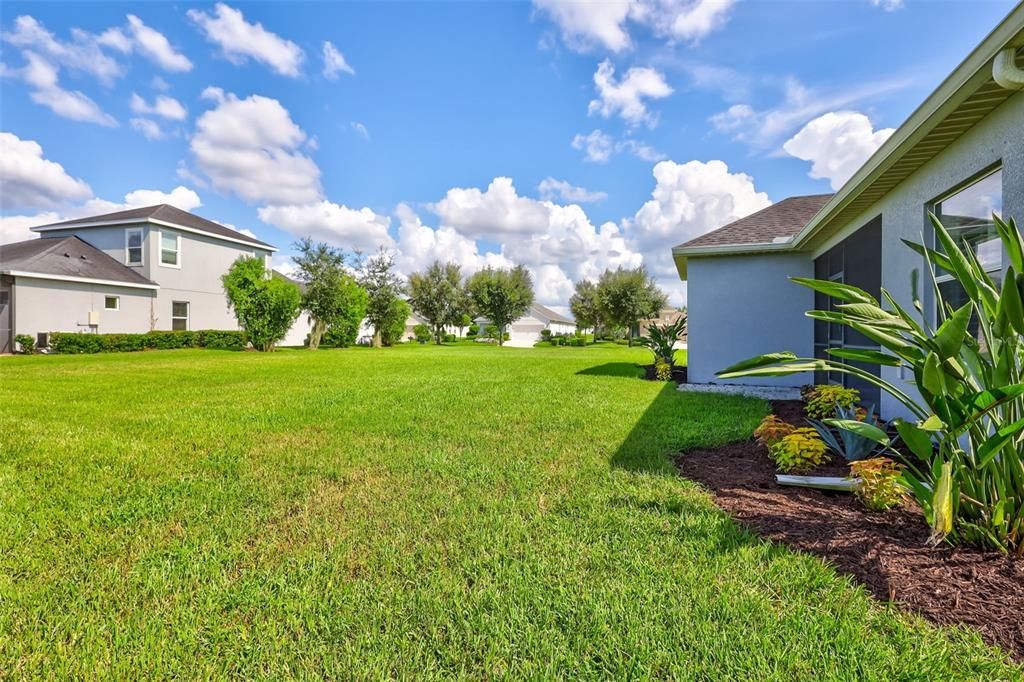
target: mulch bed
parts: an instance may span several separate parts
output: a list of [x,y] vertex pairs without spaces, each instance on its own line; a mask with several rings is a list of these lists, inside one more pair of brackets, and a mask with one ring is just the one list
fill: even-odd
[[[674,366],[672,372],[672,381],[675,381],[677,384],[682,383],[687,383],[687,368],[684,366]],[[654,364],[641,366],[644,371],[644,379],[651,381],[657,381],[659,380],[656,375],[656,369]]]
[[[675,461],[682,475],[703,484],[713,492],[717,504],[739,522],[765,538],[825,558],[841,572],[857,578],[877,599],[893,602],[940,625],[962,624],[976,628],[986,642],[1004,648],[1017,662],[1024,661],[1024,561],[970,549],[926,545],[929,530],[913,504],[885,512],[869,512],[850,494],[776,485],[776,471],[764,448],[752,440],[712,449],[681,453]],[[783,419],[800,426],[803,422],[803,407],[799,401],[774,401],[771,407]],[[833,461],[814,471],[813,475],[842,476],[849,474],[846,463]]]

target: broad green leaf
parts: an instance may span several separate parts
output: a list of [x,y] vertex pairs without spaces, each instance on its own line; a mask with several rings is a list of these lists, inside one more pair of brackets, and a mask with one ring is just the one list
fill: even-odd
[[779,352],[763,354],[737,363],[719,372],[718,374],[733,373],[764,366],[769,365],[796,360],[797,356],[794,353],[786,351],[787,352]]
[[1011,265],[1018,273],[1024,273],[1024,243],[1013,219],[1008,222],[1004,221],[998,215],[993,215],[993,221],[997,231],[1008,254]]
[[855,420],[843,419],[825,419],[824,423],[839,429],[851,432],[885,446],[889,446],[890,440],[886,433],[876,426],[863,422]]
[[716,376],[723,379],[754,376],[786,376],[791,374],[803,372],[823,371],[829,368],[824,361],[816,360],[802,360],[797,362],[792,362],[773,366],[761,367],[737,371],[725,371],[717,373]]
[[926,431],[936,432],[941,430],[946,426],[937,415],[933,414],[926,419],[918,424],[918,427]]
[[1002,292],[999,301],[999,315],[1004,316],[1009,325],[1019,334],[1024,334],[1024,306],[1014,269],[1012,266],[1007,272],[1004,279]]
[[982,467],[989,463],[1003,447],[1020,435],[1024,428],[1024,418],[999,429],[983,443],[978,449],[976,453],[977,459],[977,467]]
[[932,500],[933,517],[932,522],[932,542],[939,542],[953,530],[952,479],[952,465],[949,461],[941,464],[941,471],[934,489]]
[[832,356],[874,365],[897,366],[901,363],[900,358],[877,351],[864,349],[840,348],[827,348],[828,354]]
[[1024,394],[1024,384],[1015,384],[981,391],[972,395],[969,399],[970,404],[977,410],[981,411],[985,411],[998,403],[1015,398]]
[[937,239],[948,259],[951,271],[972,300],[977,300],[978,294],[976,274],[972,269],[970,264],[939,219],[935,215],[930,213],[929,216],[933,225]]
[[925,247],[920,244],[904,239],[900,240],[906,245],[929,260],[935,265],[949,272],[953,271],[952,265],[947,257],[942,253],[930,248]]
[[936,332],[934,340],[940,355],[944,358],[955,357],[959,352],[964,342],[974,306],[969,302],[957,310],[942,324]]
[[922,384],[925,389],[934,395],[943,395],[946,391],[946,386],[945,377],[941,367],[941,361],[938,355],[934,351],[930,351],[926,357],[922,373]]
[[928,432],[916,425],[901,419],[897,419],[892,422],[896,428],[901,440],[909,447],[912,452],[924,461],[929,461],[933,454],[932,439]]
[[869,293],[857,287],[844,283],[800,277],[794,277],[790,280],[827,296],[845,301],[877,305],[878,303]]

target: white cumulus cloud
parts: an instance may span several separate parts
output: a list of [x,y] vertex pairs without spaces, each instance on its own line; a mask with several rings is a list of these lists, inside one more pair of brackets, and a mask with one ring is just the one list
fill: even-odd
[[594,2],[575,0],[534,0],[534,6],[539,12],[548,16],[559,27],[563,41],[571,49],[580,52],[589,52],[601,48],[617,53],[629,49],[633,44],[630,34],[630,24],[648,28],[655,36],[674,42],[678,40],[696,42],[725,24],[735,0],[605,0]]
[[483,192],[478,188],[451,188],[444,198],[429,207],[441,218],[443,225],[449,226],[466,235],[476,238],[487,236],[499,238],[504,235],[540,233],[548,228],[548,211],[539,201],[518,195],[511,178],[497,176]]
[[661,73],[651,67],[631,67],[621,79],[616,80],[614,67],[609,60],[604,60],[599,66],[594,76],[594,81],[599,97],[591,101],[588,107],[588,114],[598,114],[607,119],[615,115],[621,116],[630,126],[645,124],[649,127],[655,127],[658,118],[647,110],[645,100],[665,98],[674,92]]
[[127,54],[137,52],[165,70],[173,72],[187,72],[193,68],[192,62],[183,54],[175,49],[163,34],[147,25],[139,18],[132,14],[127,14],[127,27],[123,29],[118,27],[110,28],[98,37],[98,43]]
[[0,205],[4,210],[50,208],[92,197],[92,191],[87,183],[68,174],[62,165],[44,157],[43,148],[35,141],[21,139],[10,132],[0,132]]
[[393,241],[389,234],[390,217],[379,214],[368,208],[353,209],[344,205],[323,200],[315,203],[291,205],[273,205],[260,208],[257,213],[262,221],[286,231],[298,238],[309,236],[314,239],[321,240],[346,249],[369,251],[375,250],[378,246],[393,247]]
[[608,161],[614,151],[614,141],[609,135],[598,129],[597,129],[586,135],[580,134],[576,134],[571,143],[573,148],[584,151],[584,159],[589,162],[604,163]]
[[158,140],[163,139],[164,133],[159,124],[153,120],[139,117],[135,117],[128,120],[132,128],[143,135],[148,140]]
[[133,92],[130,103],[131,109],[134,113],[146,115],[155,115],[164,118],[177,121],[184,120],[187,116],[187,110],[179,101],[169,96],[163,95],[158,95],[155,99],[152,104],[147,103],[144,98]]
[[893,133],[895,129],[889,128],[875,130],[867,116],[861,113],[850,111],[828,112],[810,121],[795,135],[783,144],[783,149],[792,156],[812,163],[810,177],[816,179],[829,179],[832,189],[838,190]]
[[671,256],[671,247],[684,242],[769,206],[771,202],[766,193],[756,189],[753,178],[745,173],[731,171],[725,163],[719,160],[705,162],[694,160],[682,164],[667,160],[654,165],[653,173],[656,183],[650,199],[629,219],[623,221],[623,226],[644,256],[644,262],[665,290],[672,292],[675,301],[680,301],[684,289],[675,270]]
[[549,176],[540,182],[538,186],[538,191],[542,199],[553,201],[559,199],[575,203],[586,203],[597,202],[607,198],[607,193],[591,191],[585,188],[573,185],[567,181],[559,180]]
[[331,80],[336,80],[341,71],[350,75],[355,75],[355,70],[347,62],[343,54],[329,41],[324,41],[322,48],[323,68],[322,72],[325,77]]
[[320,170],[314,161],[300,150],[308,135],[292,120],[288,111],[277,100],[254,94],[244,99],[215,88],[207,88],[203,96],[217,102],[217,106],[198,117],[195,132],[190,141],[190,148],[197,167],[217,189],[233,193],[250,203],[286,205],[313,204],[321,199]]
[[212,14],[196,9],[189,9],[187,16],[198,25],[208,40],[219,46],[225,58],[236,65],[243,64],[250,59],[263,63],[279,74],[290,77],[298,77],[305,56],[303,50],[295,43],[270,32],[259,23],[248,23],[241,11],[222,3],[217,3]]

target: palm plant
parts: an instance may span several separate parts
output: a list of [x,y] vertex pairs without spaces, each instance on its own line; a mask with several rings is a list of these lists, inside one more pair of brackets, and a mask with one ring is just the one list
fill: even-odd
[[686,330],[687,320],[686,314],[682,314],[676,321],[662,325],[655,323],[651,325],[648,331],[648,335],[639,339],[639,343],[653,352],[656,364],[659,360],[666,363],[671,367],[675,367],[675,346]]
[[[909,242],[904,243],[923,256],[936,303],[936,327],[929,326],[919,294],[917,270],[912,273],[914,316],[883,289],[884,307],[866,291],[843,283],[797,278],[793,281],[840,301],[833,311],[816,310],[806,313],[812,318],[845,325],[878,343],[880,350],[830,348],[828,359],[800,358],[791,353],[773,353],[746,360],[717,374],[723,378],[746,376],[776,376],[809,371],[833,371],[854,375],[877,386],[903,404],[915,417],[913,421],[895,420],[899,436],[919,460],[907,462],[903,480],[920,504],[933,531],[933,539],[967,543],[1024,555],[1024,301],[1024,243],[1014,221],[992,220],[1009,265],[1000,286],[990,277],[971,248],[961,248],[935,216],[930,216],[941,251]],[[843,363],[843,359],[912,371],[919,398],[866,370]],[[890,445],[884,432],[871,424],[835,418],[825,423],[870,437],[885,447]],[[940,269],[957,281],[968,301],[955,310],[944,298],[936,277]],[[972,319],[977,322],[977,337],[968,331]]]

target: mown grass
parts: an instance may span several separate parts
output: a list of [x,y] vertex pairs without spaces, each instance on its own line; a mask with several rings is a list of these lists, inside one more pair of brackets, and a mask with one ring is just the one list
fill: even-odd
[[672,386],[638,380],[634,364],[648,362],[646,351],[619,347],[504,349],[468,346],[249,353],[178,351],[84,357],[0,358],[0,659],[4,677],[245,677],[330,676],[349,679],[403,678],[1002,679],[1021,674],[967,629],[939,630],[877,603],[819,561],[764,543],[737,528],[698,488],[676,476],[666,452],[747,437],[767,407],[761,401],[678,393]]

